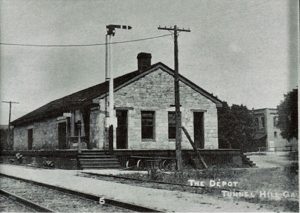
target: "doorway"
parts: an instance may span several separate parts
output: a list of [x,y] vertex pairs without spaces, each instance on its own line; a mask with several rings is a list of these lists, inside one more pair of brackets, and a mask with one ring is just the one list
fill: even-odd
[[33,140],[33,129],[28,129],[28,135],[27,133],[28,139],[27,137],[28,143],[28,150],[32,150]]
[[204,149],[204,112],[194,112],[194,141],[196,148]]
[[66,126],[66,122],[60,122],[62,123],[58,123],[58,145],[59,149],[67,149],[67,140],[66,133],[67,131]]
[[127,149],[128,147],[128,111],[126,110],[116,110],[117,121],[116,136],[116,148],[119,149]]

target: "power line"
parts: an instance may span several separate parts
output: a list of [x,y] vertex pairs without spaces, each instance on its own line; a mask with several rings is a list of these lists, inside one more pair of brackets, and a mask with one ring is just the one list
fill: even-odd
[[[31,44],[13,43],[2,43],[1,41],[0,45],[11,46],[20,46],[37,47],[83,47],[98,46],[102,46],[107,45],[104,43],[84,44],[56,44],[52,45],[46,44]],[[110,43],[111,44],[119,44],[126,43],[137,42],[141,41],[154,39],[169,36],[173,35],[171,34],[167,34],[163,35],[151,37],[149,37],[143,38],[130,40],[124,41],[118,41]]]

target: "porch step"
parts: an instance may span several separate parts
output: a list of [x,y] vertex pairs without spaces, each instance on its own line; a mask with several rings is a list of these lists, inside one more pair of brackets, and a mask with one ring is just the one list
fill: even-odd
[[246,155],[242,153],[240,156],[241,156],[243,163],[247,164],[251,167],[257,167],[255,163],[251,160],[250,159],[250,158],[246,156]]
[[113,160],[115,161],[80,161],[81,165],[117,165],[115,164],[119,165],[119,164],[118,160]]
[[97,163],[92,163],[94,164],[84,164],[80,165],[84,168],[91,167],[103,167],[110,168],[114,168],[118,167],[118,168],[120,167],[119,163],[99,163],[101,164]]
[[82,153],[78,154],[79,165],[81,169],[104,169],[115,168],[119,168],[121,167],[119,162],[117,158],[113,155],[111,155],[107,154],[107,152],[99,150],[82,150]]
[[93,153],[102,154],[109,153],[107,151],[101,150],[82,150],[82,153],[89,153],[87,154]]
[[118,162],[118,159],[117,159],[113,157],[109,158],[91,158],[93,159],[86,158],[82,158],[81,161],[84,162],[107,162],[105,161],[110,162],[114,161]]
[[117,168],[115,169],[120,168],[120,165],[116,166],[108,166],[110,167],[105,166],[93,165],[88,165],[90,166],[85,166],[81,169],[106,169]]
[[105,155],[91,154],[79,154],[77,155],[81,158],[112,158],[115,156],[109,155]]

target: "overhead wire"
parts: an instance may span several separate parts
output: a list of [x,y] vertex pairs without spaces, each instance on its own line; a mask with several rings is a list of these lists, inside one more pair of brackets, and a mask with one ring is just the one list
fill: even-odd
[[[101,43],[83,44],[36,44],[16,43],[12,43],[0,42],[0,45],[7,46],[19,46],[38,47],[83,47],[98,46],[102,46],[106,45],[105,43]],[[108,43],[111,44],[118,44],[136,42],[147,40],[149,40],[174,35],[171,33],[169,34],[162,35],[158,36],[150,37],[125,41],[119,41]],[[229,10],[224,13],[223,13],[222,17],[218,16],[214,16],[210,17],[210,19],[219,18],[223,18],[221,19],[228,18],[234,18],[236,14],[234,15],[233,15],[234,10]],[[267,0],[260,2],[256,4],[253,4],[246,8],[247,9],[252,9],[257,7],[258,6],[262,6],[269,1]],[[219,25],[217,24],[213,26],[215,27],[210,28],[210,31],[214,31],[215,29],[219,27]],[[220,9],[216,11],[218,12],[216,13],[223,11]]]
[[[0,42],[0,45],[9,46],[22,46],[27,47],[25,46],[32,47],[83,47],[98,46],[102,46],[106,45],[106,43],[102,43],[84,44],[35,44],[17,43],[10,43]],[[124,41],[119,41],[108,43],[109,44],[119,44],[126,43],[137,42],[141,41],[154,39],[164,37],[170,36],[173,34],[164,34],[164,35],[149,37],[137,39],[130,40]]]
[[[7,46],[18,46],[39,47],[83,47],[98,46],[102,46],[106,45],[105,43],[101,43],[83,44],[36,44],[16,43],[10,43],[0,42],[0,45]],[[136,42],[147,40],[149,40],[173,35],[171,32],[170,34],[166,34],[158,36],[149,37],[124,41],[119,41],[108,43],[111,44],[118,44]],[[238,14],[232,13],[235,11],[233,10],[228,10],[220,16],[211,16],[210,19],[220,18],[224,19],[225,18],[230,18],[231,20]],[[266,6],[265,2],[266,3],[270,1],[269,0],[265,0],[258,3],[257,4],[254,0],[253,3],[255,4],[250,4],[250,6],[244,9],[250,10],[249,9],[257,8],[259,6]],[[221,26],[217,24],[210,28],[211,33],[212,32]],[[218,10],[216,10],[218,14],[219,13],[223,10],[221,9]],[[243,16],[247,16],[250,14],[248,13]]]

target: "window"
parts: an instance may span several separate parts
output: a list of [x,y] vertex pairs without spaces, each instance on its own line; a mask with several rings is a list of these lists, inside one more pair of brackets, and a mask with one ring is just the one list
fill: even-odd
[[142,110],[141,115],[142,135],[142,139],[154,139],[155,119],[154,121],[154,118],[155,112],[153,111],[143,111]]
[[171,139],[175,139],[176,137],[176,127],[175,112],[168,112],[168,138]]
[[264,117],[261,117],[261,129],[265,128],[265,122]]
[[273,126],[276,127],[278,126],[278,116],[274,116],[273,119]]
[[277,138],[277,132],[275,130],[274,134],[274,138]]

